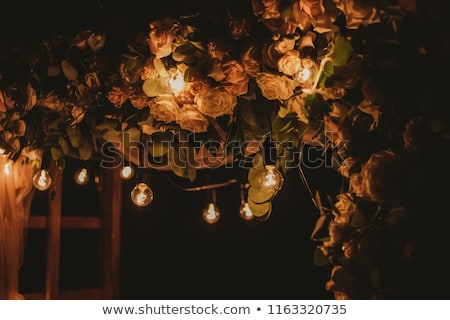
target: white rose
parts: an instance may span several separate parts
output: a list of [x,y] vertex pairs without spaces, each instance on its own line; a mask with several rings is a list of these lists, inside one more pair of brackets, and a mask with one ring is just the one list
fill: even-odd
[[196,102],[198,106],[198,110],[205,115],[215,118],[227,114],[232,114],[234,108],[237,104],[237,98],[222,88],[217,87],[215,88],[205,88],[201,93],[198,98]]
[[292,50],[290,51],[289,51],[280,58],[277,63],[278,70],[283,73],[287,75],[292,76],[300,70],[301,66],[301,61],[299,53],[297,50]]
[[174,95],[162,95],[155,98],[152,102],[150,106],[150,113],[158,120],[167,123],[173,122],[177,119],[177,115],[182,111],[176,102]]
[[280,76],[265,72],[261,72],[263,73],[259,73],[256,79],[257,84],[260,89],[263,96],[269,100],[285,100],[289,99],[292,95],[295,89],[295,85],[294,81],[290,79],[285,76]]

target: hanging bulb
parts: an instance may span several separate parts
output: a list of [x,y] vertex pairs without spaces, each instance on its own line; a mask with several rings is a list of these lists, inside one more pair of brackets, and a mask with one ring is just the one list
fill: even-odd
[[264,170],[259,174],[258,179],[260,189],[272,192],[280,190],[283,184],[284,180],[284,179],[282,175],[277,168],[273,165],[266,165]]
[[75,172],[74,178],[76,183],[79,185],[85,185],[89,181],[89,177],[88,170],[85,168],[81,168]]
[[203,211],[203,217],[206,222],[210,224],[212,224],[218,221],[220,217],[220,213],[215,203],[211,202],[210,201]]
[[52,179],[48,171],[44,169],[39,170],[41,171],[36,172],[34,176],[33,177],[33,184],[35,188],[41,191],[47,190],[50,186],[52,182]]
[[180,71],[174,68],[173,68],[169,70],[170,77],[168,81],[168,83],[170,87],[175,94],[178,94],[184,87],[185,83],[183,75]]
[[132,178],[134,174],[134,168],[131,166],[124,166],[121,171],[120,174],[121,178],[125,180],[128,180]]
[[149,205],[152,202],[153,198],[153,192],[147,184],[143,183],[138,183],[133,189],[131,192],[131,199],[135,205],[142,207]]
[[311,77],[311,70],[308,68],[303,68],[299,73],[299,77],[302,82],[307,82]]
[[243,202],[241,203],[240,212],[240,217],[245,220],[252,220],[254,216],[249,206],[248,202]]

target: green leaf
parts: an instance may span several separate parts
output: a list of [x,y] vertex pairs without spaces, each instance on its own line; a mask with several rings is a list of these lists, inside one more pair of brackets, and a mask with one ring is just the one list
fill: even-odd
[[80,147],[82,139],[82,134],[81,129],[77,126],[68,126],[66,130],[70,142],[73,147],[76,148]]
[[166,68],[163,62],[160,58],[155,58],[153,61],[154,66],[159,76],[164,78],[169,77],[169,73],[168,73]]
[[128,129],[122,132],[121,132],[120,136],[122,137],[122,141],[124,142],[124,146],[128,147],[133,146],[135,146],[140,143],[141,139],[141,132],[138,128],[132,127]]
[[161,157],[167,155],[169,151],[171,142],[172,142],[172,134],[171,134],[167,132],[156,132],[158,133],[154,133],[151,137],[151,141],[149,143],[148,152],[154,157]]
[[319,86],[321,88],[325,88],[327,79],[331,77],[334,73],[334,65],[332,61],[326,61],[322,72],[320,76],[319,83],[318,87]]
[[78,72],[68,61],[63,59],[61,62],[61,66],[64,74],[66,78],[73,81],[77,79],[78,77]]
[[61,148],[62,151],[64,155],[68,155],[69,151],[69,147],[68,142],[64,137],[60,136],[58,139],[58,143]]
[[276,191],[265,191],[267,190],[258,189],[250,187],[248,190],[248,199],[249,203],[251,201],[257,204],[261,204],[269,201],[272,200],[276,193]]
[[93,149],[89,142],[87,140],[83,140],[83,141],[78,150],[80,157],[83,160],[88,160],[91,158]]
[[317,247],[314,252],[313,255],[313,261],[314,265],[319,266],[317,267],[325,266],[329,264],[329,259],[325,256],[320,248],[321,247]]
[[325,114],[327,114],[332,111],[332,107],[329,103],[325,101],[322,95],[318,93],[314,93],[307,95],[305,99],[305,108],[311,120],[320,121],[322,121],[324,113]]
[[272,211],[272,206],[271,202],[267,202],[260,204],[255,203],[251,201],[248,202],[249,206],[249,207],[255,217],[262,217]]
[[334,65],[337,66],[343,66],[347,64],[353,52],[353,48],[350,42],[346,40],[342,37],[338,37],[336,40],[332,54],[332,60]]
[[51,147],[51,151],[52,159],[56,161],[60,159],[62,155],[62,152],[60,148],[58,147]]
[[192,44],[188,42],[177,47],[172,54],[172,58],[174,61],[188,63],[193,63],[196,50],[196,49]]
[[168,78],[166,77],[155,77],[157,78],[152,78],[145,80],[142,86],[142,89],[147,96],[152,97],[153,97],[164,94],[168,92],[168,86],[167,82]]
[[315,226],[311,234],[310,238],[311,240],[315,240],[316,239],[316,235],[321,231],[324,226],[326,221],[327,221],[328,216],[326,215],[321,215],[317,220],[315,224]]

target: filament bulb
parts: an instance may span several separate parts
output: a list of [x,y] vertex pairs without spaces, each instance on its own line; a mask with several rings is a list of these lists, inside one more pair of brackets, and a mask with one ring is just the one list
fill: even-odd
[[134,174],[134,168],[131,166],[124,166],[121,171],[120,174],[121,178],[125,180],[128,180],[132,178]]
[[74,177],[75,181],[78,185],[86,185],[89,180],[89,176],[88,171],[86,168],[82,168],[77,171],[76,172]]
[[277,168],[273,165],[266,165],[264,170],[259,174],[258,180],[260,188],[261,189],[268,191],[273,192],[280,190],[283,184],[284,180],[283,176],[281,174]]
[[244,202],[241,204],[240,211],[240,217],[245,220],[252,220],[253,218],[253,214],[249,206],[248,202]]
[[39,170],[41,171],[36,172],[34,176],[33,177],[33,184],[35,188],[42,191],[47,190],[50,186],[52,182],[52,179],[48,171],[44,169]]
[[131,192],[131,199],[135,205],[142,207],[149,205],[152,202],[153,198],[153,192],[147,184],[143,183],[138,183],[133,189]]
[[212,224],[218,221],[220,217],[220,213],[215,203],[211,202],[212,203],[209,203],[203,211],[203,217],[206,222],[210,224]]

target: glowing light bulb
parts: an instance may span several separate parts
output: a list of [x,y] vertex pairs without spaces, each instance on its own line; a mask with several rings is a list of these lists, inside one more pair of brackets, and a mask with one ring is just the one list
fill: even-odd
[[143,183],[138,183],[133,189],[131,192],[131,199],[135,205],[142,207],[149,205],[152,202],[153,198],[153,192],[147,184]]
[[185,84],[183,75],[182,75],[180,71],[173,69],[172,69],[168,72],[171,73],[171,77],[169,78],[168,83],[172,90],[175,94],[179,93],[184,87]]
[[4,171],[5,175],[9,176],[10,174],[11,176],[12,170],[12,164],[13,164],[11,160],[8,160],[4,165]]
[[258,177],[258,181],[259,183],[260,189],[266,190],[271,192],[280,190],[283,184],[284,180],[283,176],[281,174],[277,168],[273,165],[266,165],[264,170],[262,171]]
[[121,171],[120,174],[121,178],[125,180],[128,180],[132,178],[134,174],[134,168],[131,166],[124,166]]
[[218,221],[220,217],[220,213],[215,203],[211,202],[212,203],[209,203],[203,211],[203,217],[206,222],[210,224],[212,224]]
[[312,74],[310,69],[309,68],[305,68],[301,70],[298,75],[299,75],[299,77],[302,82],[306,82],[307,81],[311,78],[311,74]]
[[42,191],[47,190],[50,186],[52,182],[51,176],[50,175],[48,171],[44,169],[41,170],[37,172],[36,172],[34,176],[33,177],[33,184],[35,188]]
[[6,153],[6,150],[1,148],[0,149],[0,155],[2,155]]
[[89,176],[88,171],[86,168],[82,168],[77,171],[76,171],[74,176],[75,182],[79,185],[83,185],[87,184],[89,180]]
[[244,202],[241,204],[240,211],[240,217],[245,220],[252,220],[254,216],[249,206],[248,202]]

